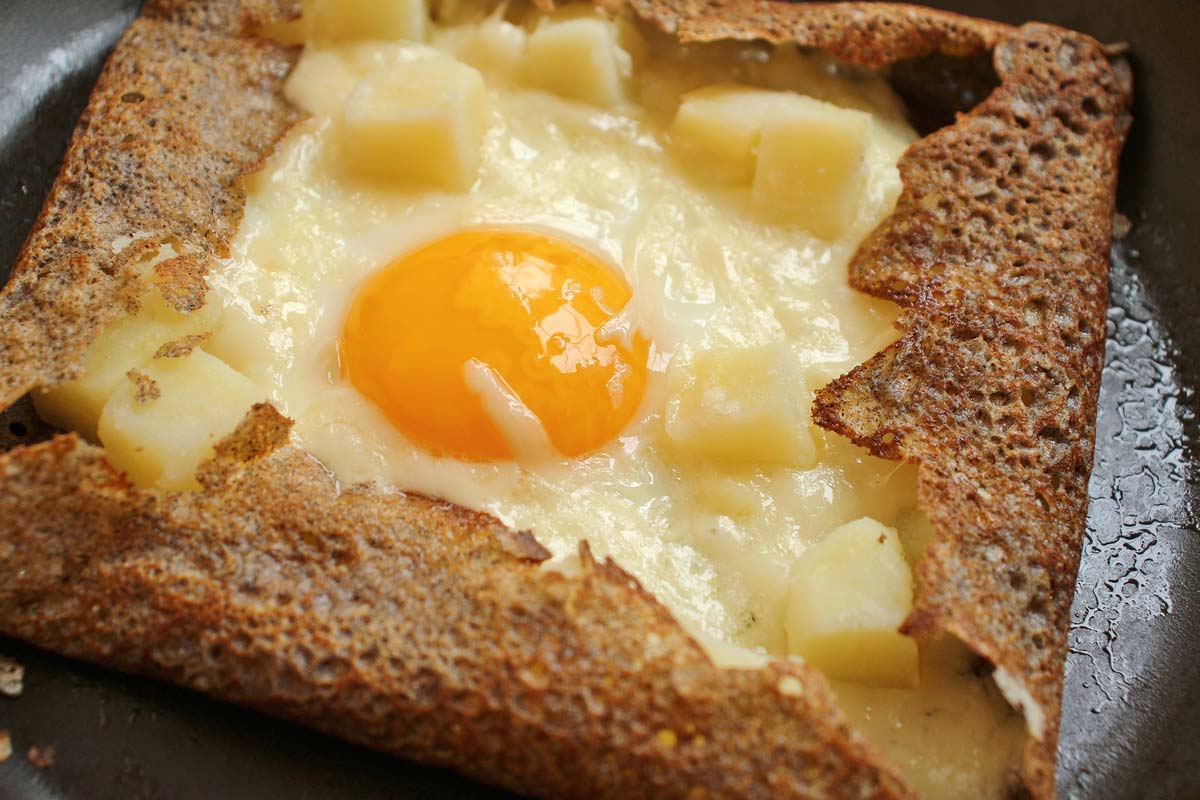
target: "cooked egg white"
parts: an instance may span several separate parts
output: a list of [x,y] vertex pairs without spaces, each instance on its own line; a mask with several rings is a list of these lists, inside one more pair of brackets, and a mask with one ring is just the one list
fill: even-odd
[[[783,47],[727,43],[683,46],[647,30],[568,6],[550,18],[514,14],[439,26],[403,8],[372,29],[362,1],[344,14],[320,2],[307,19],[309,42],[287,85],[288,99],[311,114],[253,179],[233,258],[211,274],[207,317],[179,316],[151,294],[143,312],[101,336],[88,361],[111,366],[38,399],[45,414],[100,438],[142,482],[176,489],[194,486],[194,467],[237,420],[189,400],[197,429],[182,437],[175,408],[143,387],[216,398],[227,383],[241,405],[268,398],[296,422],[295,438],[346,486],[362,483],[432,495],[491,513],[512,527],[531,530],[555,556],[550,568],[570,569],[582,540],[632,573],[723,661],[745,666],[767,656],[804,657],[832,677],[848,711],[927,797],[1000,797],[1021,744],[1021,723],[953,641],[919,649],[896,630],[913,603],[913,566],[930,531],[916,507],[915,469],[879,459],[810,424],[812,392],[893,341],[896,307],[850,290],[846,267],[858,244],[891,210],[901,189],[896,161],[915,137],[883,80]],[[154,357],[159,344],[203,329],[212,335],[169,365]],[[143,465],[138,442],[157,439],[152,468]],[[553,345],[559,361],[533,358]]]
[[[390,64],[443,57],[434,46],[360,43],[311,51],[288,82],[288,96],[315,116],[253,184],[236,260],[212,279],[214,294],[227,308],[224,325],[206,348],[264,385],[297,423],[297,437],[345,483],[381,481],[490,511],[512,526],[531,529],[554,554],[569,558],[584,538],[639,576],[687,622],[718,637],[786,653],[783,617],[789,568],[810,544],[843,523],[867,515],[888,525],[914,502],[913,469],[875,459],[809,426],[811,390],[870,356],[893,337],[894,309],[850,290],[845,266],[858,240],[891,209],[900,187],[894,163],[912,136],[889,108],[870,134],[860,208],[843,236],[829,240],[761,218],[743,188],[709,184],[673,155],[668,130],[674,108],[647,109],[628,101],[619,112],[502,82],[489,88],[490,119],[476,182],[468,192],[457,193],[349,174],[343,159],[340,112],[350,86]],[[629,313],[654,345],[640,409],[615,438],[574,459],[482,462],[436,458],[404,436],[340,371],[338,349],[348,311],[364,281],[395,259],[458,232],[483,228],[538,231],[572,242],[623,272],[634,296]],[[746,398],[753,389],[788,412],[786,418],[744,409],[721,432],[689,394],[715,391],[720,383],[732,398]],[[783,458],[747,448],[757,426],[766,445],[802,438],[806,453]],[[429,299],[410,294],[394,298],[397,318],[421,313]],[[733,49],[705,60],[715,74],[726,75],[741,52]],[[415,401],[437,415],[445,401],[431,391]],[[432,348],[445,333],[432,319],[426,334]],[[725,451],[712,452],[704,437],[725,437]],[[677,51],[661,55],[670,64],[686,55]],[[701,388],[684,385],[700,369]],[[588,409],[561,409],[569,417]]]

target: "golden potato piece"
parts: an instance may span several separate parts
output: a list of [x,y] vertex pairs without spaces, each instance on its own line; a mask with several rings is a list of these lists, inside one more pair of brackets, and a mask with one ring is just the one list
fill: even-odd
[[561,96],[604,108],[619,104],[625,97],[626,83],[632,72],[632,56],[620,45],[621,31],[615,22],[597,17],[581,16],[564,20],[543,20],[537,29],[530,35],[521,69],[522,79],[528,85],[546,90]]
[[672,140],[682,154],[695,165],[703,167],[706,173],[734,183],[749,183],[754,176],[757,146],[763,126],[773,113],[779,113],[780,107],[792,96],[785,93],[733,85],[715,85],[688,92],[683,98],[670,129]]
[[823,671],[830,678],[879,686],[914,687],[919,684],[919,661],[916,641],[897,632],[911,610],[913,601],[913,578],[896,532],[867,516],[841,526],[806,552],[794,569],[789,590],[786,621],[789,649]]
[[428,14],[424,0],[315,0],[312,11],[315,35],[339,41],[362,39],[404,40],[421,41],[425,39],[428,26]]
[[670,387],[666,413],[666,433],[677,450],[693,457],[805,466],[813,463],[817,454],[809,428],[806,387],[786,345],[774,344],[759,347],[710,349],[698,352],[689,361],[673,363],[668,379]]
[[248,379],[217,358],[201,350],[194,350],[190,355],[179,358],[156,358],[140,370],[131,371],[127,380],[117,386],[100,415],[97,432],[110,460],[140,486],[173,489],[199,488],[194,474],[199,464],[211,456],[214,444],[233,430],[253,404],[264,399],[266,394]]
[[65,430],[73,430],[94,441],[98,418],[111,393],[129,371],[150,361],[159,347],[175,339],[208,331],[214,327],[221,311],[211,305],[206,305],[194,312],[184,314],[168,306],[155,290],[144,298],[142,307],[138,314],[120,318],[98,336],[88,347],[83,360],[84,373],[79,379],[34,393],[33,397],[38,413],[44,420]]
[[481,160],[481,147],[488,121],[487,96],[483,78],[477,70],[453,59],[429,58],[394,65],[378,71],[361,80],[347,99],[343,115],[343,154],[349,168],[360,175],[393,181],[429,183],[453,190],[464,190],[474,182]]
[[792,96],[785,111],[769,120],[763,127],[758,145],[752,192],[754,204],[774,219],[794,224],[821,238],[836,238],[854,223],[858,215],[860,197],[866,177],[864,161],[871,125],[870,116],[863,112],[848,110],[802,96]]

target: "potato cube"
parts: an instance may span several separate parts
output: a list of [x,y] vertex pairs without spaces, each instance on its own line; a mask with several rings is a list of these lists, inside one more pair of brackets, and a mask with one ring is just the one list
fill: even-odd
[[764,125],[758,145],[752,192],[753,204],[774,219],[791,223],[821,238],[836,238],[854,224],[866,176],[865,156],[870,130],[870,116],[863,112],[842,109],[827,103],[793,94],[783,110]]
[[716,85],[695,90],[684,95],[670,129],[673,145],[692,163],[704,169],[705,173],[726,181],[745,184],[751,181],[755,168],[755,154],[762,128],[772,113],[778,113],[781,105],[786,105],[791,96],[782,93],[731,85]]
[[521,70],[522,81],[528,85],[549,91],[560,96],[604,108],[618,104],[625,98],[626,84],[632,73],[632,56],[620,45],[621,32],[616,22],[598,17],[581,16],[564,20],[544,19],[529,37]]
[[83,360],[84,373],[79,379],[34,393],[34,402],[39,415],[48,422],[66,430],[72,430],[95,441],[97,420],[109,396],[130,369],[139,367],[150,361],[159,347],[175,339],[212,330],[221,314],[214,304],[208,304],[191,313],[182,313],[168,306],[157,291],[151,291],[143,299],[142,307],[136,315],[122,317],[107,328],[89,345]]
[[252,315],[245,309],[235,306],[226,308],[221,320],[211,336],[203,344],[204,350],[261,386],[271,386],[283,367],[280,363],[280,354],[272,343],[273,331],[263,318]]
[[488,125],[487,95],[481,73],[463,63],[444,58],[425,58],[383,69],[364,78],[353,90],[344,108],[343,153],[349,167],[359,174],[393,181],[430,183],[452,190],[465,190],[474,182],[480,165],[482,141]]
[[492,16],[479,23],[439,30],[436,44],[449,50],[459,59],[486,74],[493,83],[498,78],[512,78],[523,56],[527,38],[526,30],[497,17]]
[[749,348],[724,348],[700,351],[690,361],[673,363],[668,378],[669,393],[666,414],[666,434],[676,450],[693,457],[806,466],[815,460],[815,447],[809,428],[808,393],[790,350],[783,343]]
[[197,488],[195,473],[200,463],[211,456],[214,444],[233,430],[254,403],[265,399],[266,393],[219,359],[201,350],[195,350],[187,357],[154,359],[117,386],[101,413],[98,426],[99,438],[112,462],[123,470],[140,486],[174,489]]
[[786,624],[789,649],[834,679],[887,687],[916,687],[919,682],[919,661],[916,641],[897,632],[913,605],[913,578],[896,531],[866,516],[844,525],[810,548],[794,567],[788,594]]
[[428,15],[424,0],[315,0],[313,7],[313,24],[316,35],[339,41],[364,39],[424,41],[428,25]]
[[[345,100],[364,75],[345,53],[346,48],[309,51],[294,67],[284,89],[286,99],[299,108],[312,113],[335,117],[342,112]],[[262,172],[250,174],[253,179],[260,180],[264,177]]]

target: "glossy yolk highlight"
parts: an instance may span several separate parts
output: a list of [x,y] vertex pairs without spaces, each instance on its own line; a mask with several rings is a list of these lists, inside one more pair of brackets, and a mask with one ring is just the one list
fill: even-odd
[[511,459],[522,443],[510,441],[480,388],[479,375],[486,374],[510,404],[535,415],[551,444],[566,457],[592,451],[617,435],[634,414],[645,388],[649,342],[644,336],[601,331],[631,299],[631,289],[619,273],[580,248],[545,235],[510,230],[471,230],[453,234],[402,257],[372,277],[354,301],[340,340],[344,372],[360,392],[374,402],[409,440],[437,454],[475,460]]

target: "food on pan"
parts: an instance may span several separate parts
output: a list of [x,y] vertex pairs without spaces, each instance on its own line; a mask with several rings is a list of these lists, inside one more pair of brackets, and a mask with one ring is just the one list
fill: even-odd
[[[5,405],[28,393],[41,418],[71,433],[3,455],[0,560],[13,581],[0,591],[0,630],[69,654],[179,682],[371,745],[536,795],[921,797],[1051,797],[1066,630],[1086,503],[1116,170],[1130,90],[1127,68],[1087,37],[1045,26],[1010,27],[907,7],[634,4],[623,9],[317,1],[303,11],[249,3],[150,3],[116,49],[0,308]],[[977,106],[921,140],[890,80],[918,55],[978,56],[991,50],[999,87]]]

